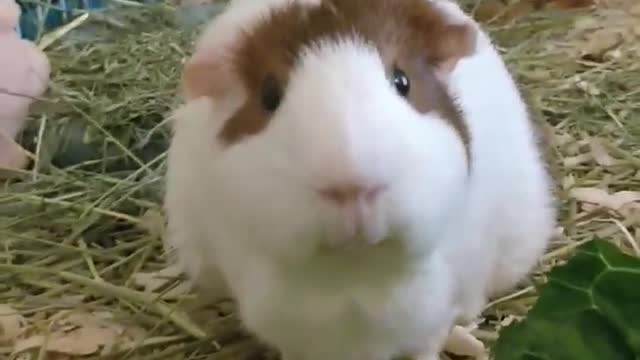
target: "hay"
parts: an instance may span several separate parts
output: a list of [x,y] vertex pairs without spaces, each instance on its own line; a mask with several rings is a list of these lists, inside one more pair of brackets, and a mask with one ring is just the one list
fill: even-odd
[[[161,124],[177,100],[175,95],[181,62],[188,53],[193,34],[180,28],[167,8],[126,9],[126,15],[82,25],[93,30],[89,39],[83,31],[72,31],[49,43],[47,51],[54,68],[52,91],[34,112],[34,121],[22,141],[35,156],[35,168],[20,172],[0,190],[0,302],[2,315],[10,308],[13,317],[0,316],[0,326],[19,328],[19,346],[34,350],[33,360],[44,354],[38,347],[44,343],[53,350],[66,341],[85,345],[70,347],[72,354],[58,354],[56,358],[125,359],[238,359],[263,350],[242,332],[228,303],[202,309],[193,296],[180,290],[181,279],[166,268],[161,241],[163,226],[161,200],[167,129]],[[640,232],[640,207],[630,191],[640,191],[640,90],[638,54],[638,14],[622,8],[635,2],[618,1],[615,5],[577,14],[557,11],[537,13],[508,25],[491,25],[490,30],[505,49],[505,58],[543,119],[553,152],[561,207],[561,230],[533,279],[541,282],[545,270],[567,258],[575,246],[596,234],[609,239],[630,253],[638,252]],[[524,288],[487,306],[485,321],[474,334],[491,344],[501,326],[523,315],[535,299],[534,288]],[[0,357],[10,358],[15,344],[0,333]],[[148,274],[169,272],[167,283]],[[207,316],[187,317],[187,311],[207,311]],[[194,323],[195,318],[207,319],[206,323]],[[594,28],[606,29],[594,36]],[[71,309],[77,318],[68,317]]]

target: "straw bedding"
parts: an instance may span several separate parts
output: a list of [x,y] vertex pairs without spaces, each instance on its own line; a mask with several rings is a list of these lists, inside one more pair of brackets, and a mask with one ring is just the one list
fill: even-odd
[[[162,181],[168,133],[164,121],[177,102],[176,91],[181,64],[190,51],[194,28],[167,6],[142,8],[128,5],[109,16],[93,17],[74,30],[51,36],[46,51],[54,67],[50,93],[34,108],[32,125],[20,140],[33,154],[35,167],[14,174],[14,178],[0,187],[0,358],[24,359],[146,359],[223,359],[254,358],[264,350],[241,330],[230,304],[203,306],[193,294],[186,292],[178,274],[166,266],[163,250]],[[543,280],[545,271],[569,257],[575,246],[597,235],[618,244],[625,252],[640,254],[640,63],[636,60],[640,52],[640,7],[633,1],[610,1],[593,10],[535,12],[514,22],[495,21],[484,23],[504,51],[504,56],[541,119],[554,167],[561,209],[559,234],[532,279]],[[534,289],[524,287],[488,306],[485,320],[473,334],[490,346],[502,325],[523,316],[536,298]]]

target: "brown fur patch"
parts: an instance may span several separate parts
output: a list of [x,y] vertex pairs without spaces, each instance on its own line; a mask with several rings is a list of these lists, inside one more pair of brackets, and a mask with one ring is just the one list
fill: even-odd
[[239,141],[246,136],[257,134],[268,126],[271,115],[262,104],[262,92],[265,79],[271,77],[275,79],[284,94],[290,72],[302,48],[321,39],[342,39],[356,36],[377,47],[390,77],[395,66],[403,70],[409,78],[411,87],[407,100],[418,111],[423,113],[435,111],[453,126],[468,149],[470,138],[467,127],[457,106],[446,90],[444,82],[448,73],[459,59],[471,53],[475,43],[475,30],[467,25],[451,24],[442,13],[424,0],[323,0],[320,6],[312,6],[296,3],[277,9],[241,37],[241,43],[231,56],[232,64],[248,94],[247,102],[226,124],[218,136],[220,140],[228,145]]

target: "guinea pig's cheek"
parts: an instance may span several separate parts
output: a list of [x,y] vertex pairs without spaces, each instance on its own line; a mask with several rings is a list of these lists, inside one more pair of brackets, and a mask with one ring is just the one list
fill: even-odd
[[386,223],[388,224],[390,232],[403,231],[411,226],[417,221],[416,214],[422,214],[421,207],[425,200],[421,193],[412,190],[414,185],[407,181],[404,182],[398,181],[395,190],[386,200],[383,211]]

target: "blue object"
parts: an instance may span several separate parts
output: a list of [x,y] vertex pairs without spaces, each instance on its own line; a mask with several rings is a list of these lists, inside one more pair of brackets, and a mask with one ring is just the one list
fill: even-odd
[[[107,6],[110,0],[16,0],[22,11],[17,30],[21,37],[30,40],[34,40],[38,37],[39,25],[42,24],[42,33],[48,32],[68,23],[78,16],[85,12],[103,9]],[[148,2],[146,1],[136,0],[139,2]]]

